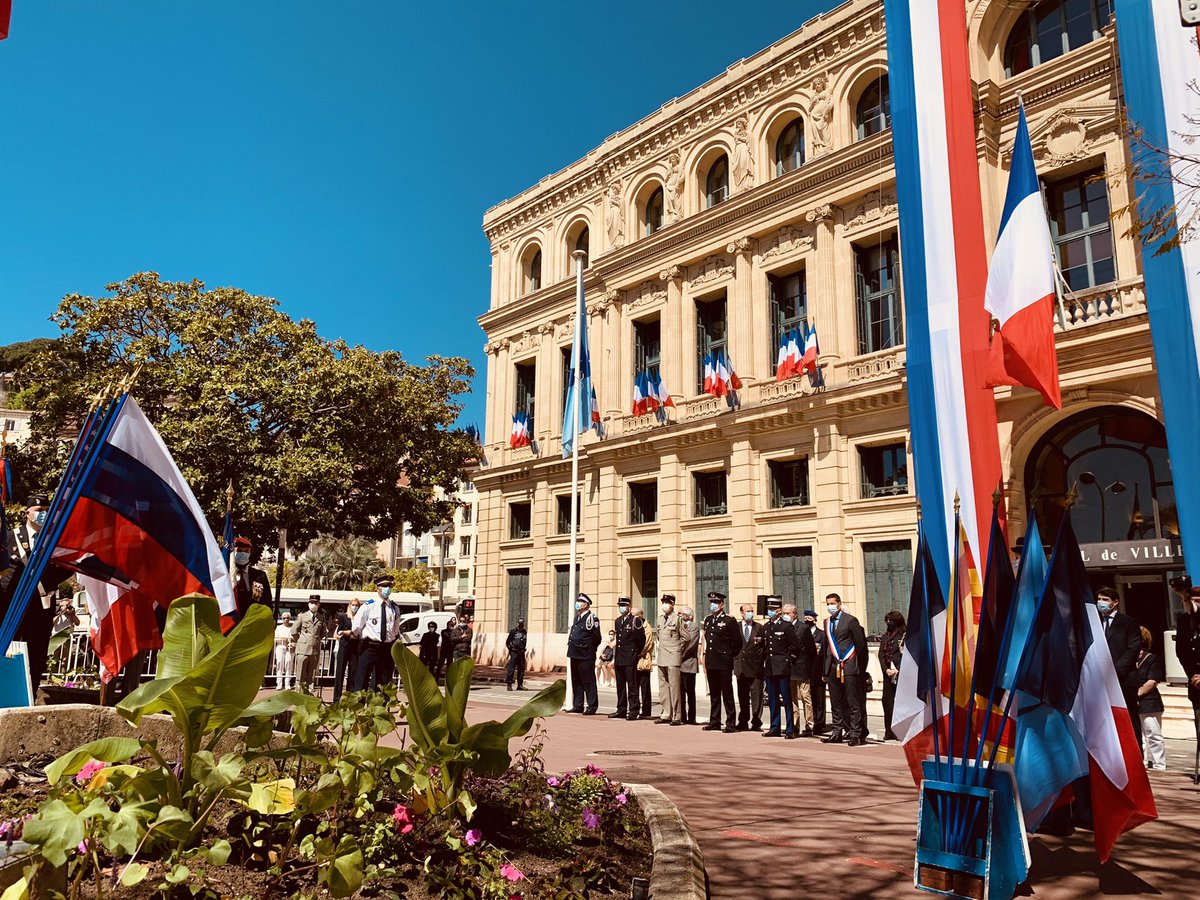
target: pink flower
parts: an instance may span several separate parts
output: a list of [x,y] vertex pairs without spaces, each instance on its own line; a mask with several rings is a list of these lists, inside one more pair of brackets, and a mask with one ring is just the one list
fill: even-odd
[[624,791],[615,796],[615,799],[619,806],[625,806],[628,800],[627,795]]
[[78,844],[76,849],[79,854],[86,855],[90,849],[90,842],[86,838]]
[[582,813],[583,824],[590,830],[596,829],[600,823],[600,819],[599,815],[589,808],[585,808]]
[[604,775],[603,770],[592,764],[588,764],[585,768],[585,773],[590,776],[594,776],[599,777]]
[[475,846],[481,841],[482,837],[481,832],[476,829],[469,829],[465,835],[465,841],[468,846]]
[[413,819],[409,808],[399,803],[395,808],[392,817],[401,834],[408,834],[414,829]]
[[504,863],[499,870],[500,875],[511,882],[523,881],[525,877],[521,871],[513,865],[508,863]]
[[76,783],[82,784],[91,780],[94,775],[105,767],[105,763],[95,760],[91,760],[82,767],[75,777]]
[[554,776],[550,776],[546,778],[547,785],[554,788],[558,788],[561,784],[560,780]]

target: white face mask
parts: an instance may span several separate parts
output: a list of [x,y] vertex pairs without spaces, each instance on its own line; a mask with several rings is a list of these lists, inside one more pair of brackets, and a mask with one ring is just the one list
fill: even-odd
[[309,604],[309,611],[315,614],[319,611],[319,604]]
[[575,610],[579,611],[584,609],[585,605],[582,601],[575,601]]
[[783,621],[790,624],[793,620],[791,615],[784,613],[782,616]]
[[836,604],[827,604],[827,611],[830,616],[835,616],[838,612],[840,607]]

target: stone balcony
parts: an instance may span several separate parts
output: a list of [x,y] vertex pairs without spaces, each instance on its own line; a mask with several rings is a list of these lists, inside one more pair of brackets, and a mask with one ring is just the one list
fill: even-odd
[[1117,319],[1132,317],[1147,312],[1144,281],[1141,277],[1099,286],[1082,291],[1064,294],[1055,323],[1056,333],[1069,332]]

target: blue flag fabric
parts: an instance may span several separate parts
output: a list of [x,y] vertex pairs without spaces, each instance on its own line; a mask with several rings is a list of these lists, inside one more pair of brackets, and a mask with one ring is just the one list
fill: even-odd
[[587,313],[581,274],[577,294],[577,303],[568,386],[564,411],[562,438],[563,459],[570,457],[574,449],[574,440],[595,425],[599,434],[599,425],[594,390],[591,377],[587,329]]
[[1012,615],[1012,634],[1003,665],[1001,686],[1006,690],[1012,690],[1029,636],[1040,596],[1047,577],[1047,560],[1036,518],[1031,517],[1025,537],[1017,578]]
[[221,550],[221,555],[228,569],[234,538],[234,527],[231,512],[227,511],[224,519],[223,536],[223,544]]
[[982,608],[976,645],[974,664],[975,694],[985,697],[998,696],[992,691],[1001,672],[1000,659],[1005,633],[1009,627],[1014,604],[1015,581],[1003,531],[1000,525],[998,506],[993,511],[988,553],[983,583]]
[[[912,655],[916,663],[917,675],[916,693],[921,702],[928,702],[930,695],[938,690],[941,662],[937,652],[940,635],[934,630],[934,619],[946,612],[946,596],[940,586],[937,571],[924,528],[919,526],[917,556],[911,593],[905,640],[905,647]],[[941,626],[944,632],[944,620]]]

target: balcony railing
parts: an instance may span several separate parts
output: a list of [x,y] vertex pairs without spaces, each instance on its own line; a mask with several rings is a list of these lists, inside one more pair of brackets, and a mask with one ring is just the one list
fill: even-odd
[[1146,302],[1143,279],[1137,279],[1109,284],[1067,294],[1062,297],[1061,319],[1056,316],[1055,327],[1056,332],[1070,331],[1104,322],[1136,315],[1146,311]]

